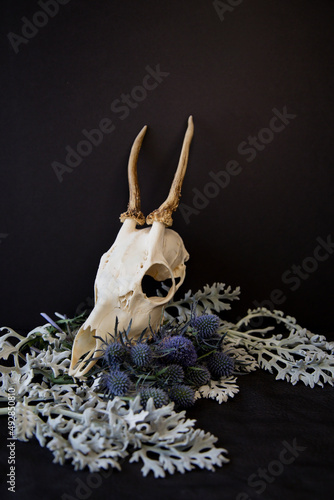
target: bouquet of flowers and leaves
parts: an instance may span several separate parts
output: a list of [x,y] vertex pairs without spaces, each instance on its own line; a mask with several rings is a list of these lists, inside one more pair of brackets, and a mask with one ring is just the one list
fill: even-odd
[[[6,327],[1,328],[3,334],[0,340],[0,357],[3,361],[0,377],[1,414],[7,413],[8,395],[15,396],[15,434],[18,440],[26,441],[35,436],[41,445],[50,449],[54,456],[54,462],[62,464],[69,459],[77,470],[88,467],[91,472],[110,467],[120,469],[122,460],[130,456],[130,462],[141,461],[144,476],[152,471],[156,477],[164,477],[166,473],[189,471],[196,466],[212,470],[228,461],[226,449],[216,447],[217,437],[195,427],[195,421],[187,418],[185,411],[200,398],[211,398],[223,403],[240,391],[237,382],[238,375],[262,368],[294,384],[300,381],[309,386],[334,384],[334,344],[300,327],[292,317],[262,308],[248,311],[246,316],[235,324],[226,321],[218,315],[231,307],[229,302],[239,298],[240,291],[218,283],[194,294],[189,291],[182,300],[170,302],[164,312],[164,320],[158,330],[147,329],[136,341],[130,338],[131,323],[127,331],[119,331],[116,320],[115,328],[102,343],[95,365],[84,379],[78,380],[68,375],[73,341],[76,333],[85,320],[84,314],[72,319],[56,313],[56,321],[43,314],[48,323],[33,330],[25,337]],[[285,328],[285,332],[274,333],[274,325],[252,328],[252,320],[259,318]]]

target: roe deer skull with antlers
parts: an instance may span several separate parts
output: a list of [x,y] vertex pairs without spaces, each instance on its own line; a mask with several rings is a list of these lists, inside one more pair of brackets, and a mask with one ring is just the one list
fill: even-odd
[[[142,225],[146,222],[141,210],[140,203],[140,194],[137,176],[137,159],[147,126],[143,128],[136,138],[131,150],[128,167],[129,193],[128,210],[119,217],[123,224],[112,247],[102,256],[95,281],[95,307],[76,335],[72,350],[72,356],[69,374],[78,378],[83,376],[94,366],[102,341],[98,338],[107,339],[108,334],[114,331],[116,317],[118,321],[118,327],[120,331],[127,329],[131,320],[130,338],[136,338],[150,325],[155,329],[161,322],[163,307],[173,296],[185,279],[185,262],[190,258],[181,238],[175,231],[166,228],[172,225],[172,212],[177,210],[188,159],[190,145],[193,134],[193,121],[190,115],[178,166],[169,194],[165,202],[145,219],[151,227],[136,229],[137,224]],[[142,287],[143,276],[150,276],[159,282],[170,279],[172,284],[166,296],[147,296]]]

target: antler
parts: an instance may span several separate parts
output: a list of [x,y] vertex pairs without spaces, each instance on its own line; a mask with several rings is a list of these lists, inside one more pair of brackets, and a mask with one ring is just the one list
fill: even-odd
[[181,194],[181,190],[187,166],[190,146],[193,135],[194,129],[192,116],[190,116],[188,120],[188,126],[183,143],[178,166],[176,171],[168,197],[160,207],[147,216],[146,220],[147,224],[151,224],[155,221],[161,222],[165,224],[165,226],[171,226],[173,222],[172,218],[172,214],[178,207]]
[[134,219],[139,225],[143,225],[145,222],[145,217],[141,211],[140,192],[138,183],[137,168],[137,162],[139,153],[147,128],[145,125],[135,139],[130,154],[128,166],[129,199],[127,211],[121,214],[120,217],[121,222],[124,222],[126,218]]

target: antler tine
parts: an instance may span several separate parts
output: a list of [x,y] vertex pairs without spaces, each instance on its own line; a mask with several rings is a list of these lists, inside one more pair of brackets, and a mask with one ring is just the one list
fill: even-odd
[[185,135],[178,165],[172,184],[169,194],[166,200],[158,209],[153,211],[146,219],[147,224],[151,224],[155,221],[161,222],[165,224],[165,226],[171,226],[173,222],[172,218],[172,214],[178,207],[181,194],[181,190],[187,166],[190,146],[194,131],[193,119],[191,115],[188,120],[188,127]]
[[123,222],[128,218],[134,219],[139,225],[143,225],[145,222],[145,217],[141,211],[140,191],[138,182],[137,169],[137,162],[139,153],[147,128],[145,125],[135,139],[133,145],[131,149],[128,166],[129,199],[127,211],[121,214],[120,217],[121,222]]

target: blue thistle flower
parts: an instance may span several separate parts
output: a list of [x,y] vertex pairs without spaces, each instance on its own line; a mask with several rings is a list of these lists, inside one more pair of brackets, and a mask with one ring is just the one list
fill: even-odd
[[207,361],[207,365],[210,372],[213,377],[218,379],[222,377],[229,377],[232,373],[234,369],[234,360],[227,355],[221,352],[216,352],[209,356]]
[[102,376],[101,384],[104,388],[107,394],[113,396],[124,396],[128,391],[130,387],[130,380],[127,374],[117,368]]
[[169,392],[169,396],[171,400],[175,403],[176,407],[180,407],[185,408],[189,407],[194,404],[195,398],[195,392],[190,386],[182,384],[176,384],[170,388]]
[[198,332],[199,336],[205,339],[209,338],[216,332],[218,328],[220,323],[220,319],[217,315],[213,314],[204,314],[194,319],[192,325],[194,329]]
[[110,367],[114,367],[122,363],[126,356],[127,352],[127,351],[124,345],[119,342],[114,342],[108,343],[104,351],[103,357],[106,362]]
[[160,377],[165,383],[169,384],[173,384],[182,382],[184,378],[184,372],[183,367],[177,364],[171,364],[164,368],[160,373]]
[[145,408],[146,408],[147,403],[150,398],[153,398],[153,400],[155,408],[159,408],[168,404],[169,400],[167,393],[163,390],[158,388],[145,388],[140,391],[140,397],[141,405]]
[[174,336],[168,336],[163,339],[160,343],[162,353],[165,353],[164,360],[170,363],[174,363],[179,364],[183,366],[190,366],[195,364],[197,359],[197,354],[194,346],[191,340],[181,335]]
[[145,367],[149,365],[152,360],[152,353],[151,349],[149,345],[145,343],[138,343],[131,347],[130,354],[131,359],[135,366],[140,367]]
[[186,380],[191,384],[197,387],[199,387],[208,383],[211,378],[211,375],[207,367],[202,365],[196,365],[198,366],[189,367],[186,371]]

